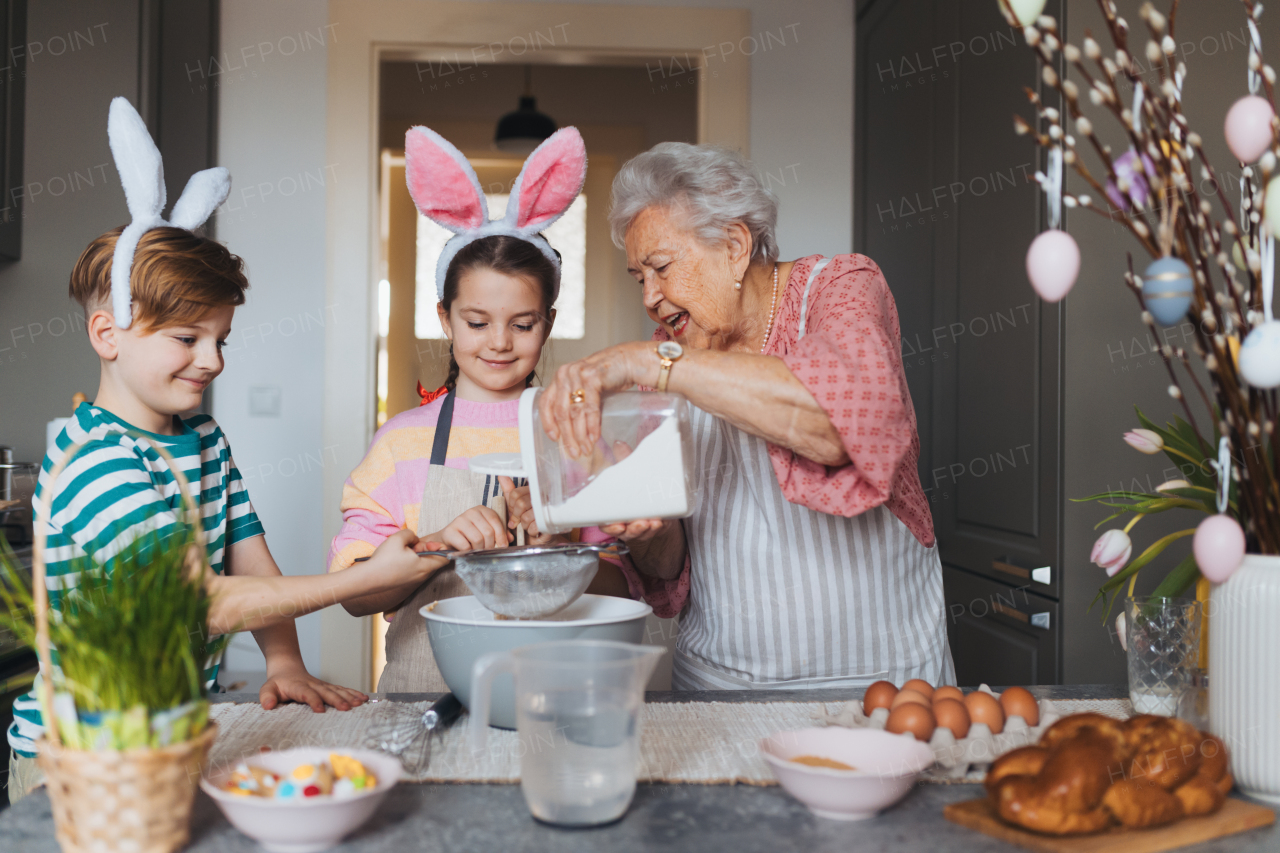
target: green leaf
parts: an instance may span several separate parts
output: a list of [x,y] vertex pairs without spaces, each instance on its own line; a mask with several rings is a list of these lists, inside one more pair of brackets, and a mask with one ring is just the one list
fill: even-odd
[[1082,498],[1074,499],[1069,499],[1075,502],[1088,502],[1104,500],[1138,500],[1160,498],[1159,494],[1135,492],[1116,490],[1118,491],[1105,492]]
[[1194,558],[1194,554],[1188,554],[1161,582],[1152,593],[1153,596],[1175,598],[1180,596],[1188,589],[1197,582],[1201,575]]

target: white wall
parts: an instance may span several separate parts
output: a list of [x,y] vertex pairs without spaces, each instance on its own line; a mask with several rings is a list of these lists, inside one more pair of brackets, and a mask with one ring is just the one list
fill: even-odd
[[[219,237],[248,262],[252,286],[250,304],[238,311],[226,373],[217,381],[213,410],[230,438],[276,557],[287,573],[316,572],[323,567],[323,521],[338,510],[322,502],[320,460],[332,461],[334,448],[324,449],[319,422],[324,389],[322,348],[325,334],[342,334],[341,311],[333,318],[325,304],[325,217],[322,188],[285,196],[289,179],[322,170],[325,180],[340,180],[350,170],[368,169],[368,164],[332,163],[325,153],[326,51],[316,44],[283,57],[287,36],[342,39],[343,21],[328,21],[328,3],[294,0],[260,3],[249,0],[222,0],[222,50],[236,68],[222,83],[218,159],[232,171],[235,190],[218,223]],[[853,3],[848,0],[816,0],[797,6],[761,0],[672,4],[732,8],[751,7],[753,33],[773,32],[769,51],[748,43],[716,47],[716,62],[741,62],[741,53],[752,51],[750,141],[752,158],[775,177],[773,185],[781,200],[780,240],[784,256],[851,251],[852,235]],[[257,385],[282,389],[282,411],[278,419],[249,416],[249,389]],[[314,616],[298,622],[307,667],[319,673],[319,622]],[[238,670],[258,665],[247,636],[237,643],[227,669]],[[241,192],[258,184],[271,186],[272,194]],[[296,469],[286,477],[280,466]]]
[[[852,153],[855,0],[805,0],[796,4],[771,0],[686,0],[664,4],[678,7],[743,8],[751,10],[751,30],[759,44],[716,45],[708,68],[713,72],[719,62],[739,61],[743,53],[751,53],[751,85],[750,156],[762,169],[775,176],[772,185],[780,200],[779,242],[784,258],[820,253],[827,255],[852,251]],[[608,0],[597,5],[656,5],[638,0]],[[525,0],[531,3],[561,3],[565,0]]]
[[[41,46],[35,60],[26,63],[24,181],[29,199],[23,207],[22,259],[0,263],[0,444],[12,445],[18,460],[39,462],[45,452],[45,422],[70,415],[72,394],[80,391],[92,399],[98,388],[99,362],[84,333],[83,310],[68,297],[68,278],[77,258],[91,240],[130,219],[108,144],[106,128],[109,102],[115,95],[137,100],[138,13],[136,0],[94,0],[75,3],[33,3],[29,9],[27,43]],[[78,34],[78,50],[67,50],[65,39],[70,32]],[[34,483],[22,476],[15,485],[28,494]]]
[[[321,437],[322,372],[324,335],[341,332],[340,320],[324,304],[325,182],[341,180],[341,169],[325,157],[326,85],[326,47],[335,32],[328,26],[328,4],[317,0],[222,0],[221,43],[226,71],[206,78],[220,90],[218,162],[230,170],[233,181],[231,197],[218,214],[217,237],[245,260],[251,284],[248,304],[238,310],[226,353],[227,369],[214,385],[213,412],[228,436],[276,560],[287,575],[323,572],[325,548],[321,530],[323,515],[337,511],[321,502],[322,466],[332,462],[334,451],[324,449]],[[228,671],[259,670],[266,667],[250,634],[237,635],[225,662]],[[319,614],[297,620],[304,661],[313,673],[320,669]],[[254,387],[279,391],[279,416],[267,417],[250,414],[250,393]]]

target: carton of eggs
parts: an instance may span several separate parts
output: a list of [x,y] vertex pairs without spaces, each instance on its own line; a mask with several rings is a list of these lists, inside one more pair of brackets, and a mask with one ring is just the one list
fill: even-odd
[[1152,262],[1144,272],[1142,285],[1143,301],[1146,308],[1160,325],[1169,326],[1177,324],[1185,317],[1192,301],[1193,285],[1191,270],[1182,260],[1172,257],[1165,257]]
[[[985,684],[967,695],[955,687],[945,686],[934,689],[923,682],[907,682],[900,691],[889,682],[877,682],[868,688],[862,702],[849,702],[838,712],[823,718],[828,725],[873,728],[913,737],[927,743],[933,751],[937,763],[930,774],[941,778],[958,779],[964,777],[974,765],[986,765],[1008,750],[1036,743],[1044,730],[1063,716],[1050,700],[1038,700],[1024,687],[1012,687],[997,695]],[[901,700],[892,708],[893,702],[904,694],[912,694]],[[927,696],[921,685],[928,688]]]

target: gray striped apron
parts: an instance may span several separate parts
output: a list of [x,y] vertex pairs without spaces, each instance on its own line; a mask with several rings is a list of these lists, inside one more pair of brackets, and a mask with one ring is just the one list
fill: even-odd
[[[947,640],[941,564],[936,547],[924,547],[904,524],[883,505],[851,518],[819,512],[787,501],[773,473],[767,442],[691,405],[695,470],[701,473],[695,513],[683,522],[691,560],[689,604],[681,618],[674,661],[673,688],[677,690],[863,687],[883,678],[898,684],[919,677],[936,685],[956,682]],[[825,260],[812,270],[802,300],[800,333],[803,337],[809,290]]]

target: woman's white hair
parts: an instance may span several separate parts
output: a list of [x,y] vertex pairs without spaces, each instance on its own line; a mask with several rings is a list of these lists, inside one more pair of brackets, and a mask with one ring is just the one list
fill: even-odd
[[641,212],[650,207],[680,210],[705,246],[724,245],[727,227],[734,222],[742,222],[750,233],[752,244],[751,262],[773,262],[780,256],[776,238],[777,198],[763,183],[755,167],[736,152],[717,146],[664,142],[629,160],[613,180],[609,217],[612,239],[616,246],[623,249],[626,231]]

